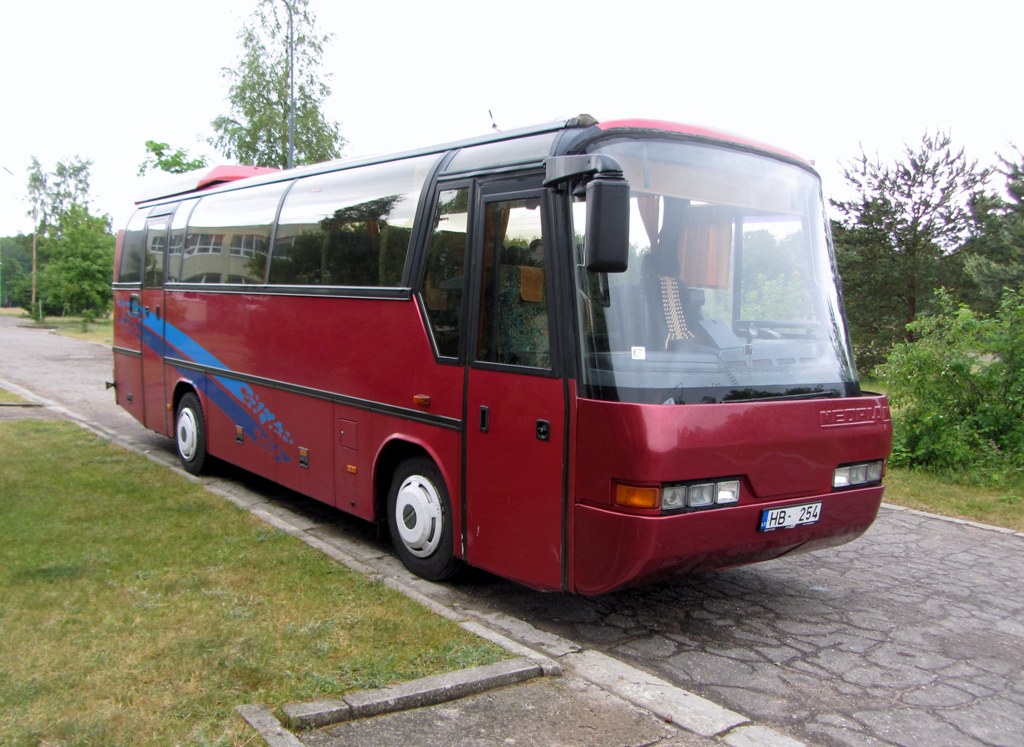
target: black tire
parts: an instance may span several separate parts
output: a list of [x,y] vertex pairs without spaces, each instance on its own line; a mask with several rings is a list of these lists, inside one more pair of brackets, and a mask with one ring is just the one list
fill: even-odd
[[388,524],[392,541],[403,564],[417,576],[432,581],[441,581],[451,578],[461,568],[461,563],[454,555],[454,536],[449,495],[443,479],[436,465],[429,458],[417,457],[402,462],[396,471],[388,494],[387,507]]
[[184,469],[195,476],[201,474],[205,466],[207,459],[205,423],[202,408],[198,398],[195,394],[190,392],[184,395],[179,402],[175,419],[175,442],[178,455]]

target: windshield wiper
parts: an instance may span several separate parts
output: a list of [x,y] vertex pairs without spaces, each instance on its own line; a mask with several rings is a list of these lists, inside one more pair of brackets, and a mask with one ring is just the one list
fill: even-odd
[[[793,390],[779,394],[764,392],[757,392],[747,389],[733,392],[723,397],[721,401],[725,402],[736,403],[767,401],[798,400],[826,398],[835,398],[841,396],[835,389],[829,390],[819,388],[812,391],[802,390]],[[738,396],[729,396],[733,394]]]

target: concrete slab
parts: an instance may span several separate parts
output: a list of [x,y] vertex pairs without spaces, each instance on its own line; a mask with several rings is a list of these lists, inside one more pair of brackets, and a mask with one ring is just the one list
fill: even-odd
[[517,745],[612,747],[643,747],[649,745],[664,747],[694,747],[713,744],[708,740],[684,733],[590,684],[578,678],[539,678],[528,683],[500,689],[443,704],[348,722],[322,730],[297,733],[297,737],[305,747],[392,747],[437,747],[454,743],[464,747],[489,747]]
[[596,651],[585,651],[564,656],[561,661],[565,668],[580,675],[589,681],[639,707],[647,710],[664,720],[703,736],[711,737],[725,732],[749,721],[744,716],[677,687],[666,681]]
[[519,683],[540,676],[543,670],[529,659],[517,658],[486,665],[419,679],[390,687],[356,692],[337,700],[319,701],[313,704],[292,704],[282,707],[290,727],[298,729],[306,729],[344,720],[366,718],[386,713],[423,707],[447,702],[493,689]]

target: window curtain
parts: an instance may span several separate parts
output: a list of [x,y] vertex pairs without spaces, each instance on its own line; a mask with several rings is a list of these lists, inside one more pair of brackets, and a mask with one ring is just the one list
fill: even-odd
[[649,246],[653,252],[657,247],[660,224],[660,207],[661,201],[659,195],[643,194],[637,194],[637,204],[641,219],[649,239]]
[[680,279],[686,286],[706,288],[726,288],[728,284],[733,231],[731,216],[726,208],[702,208],[689,211],[682,230],[679,249]]

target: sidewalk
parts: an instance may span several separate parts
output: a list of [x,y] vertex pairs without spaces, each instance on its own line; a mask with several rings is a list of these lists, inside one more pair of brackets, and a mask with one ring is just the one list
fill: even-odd
[[[438,747],[442,745],[469,745],[475,747],[498,745],[593,745],[597,747],[638,747],[654,745],[685,747],[710,744],[715,741],[686,733],[572,675],[561,677],[538,676],[522,683],[503,686],[443,703],[350,720],[316,729],[287,731],[266,711],[259,707],[243,707],[238,710],[271,747],[363,747],[367,746]],[[370,694],[360,694],[359,700],[372,706],[383,704]]]
[[[801,744],[770,730],[745,724],[717,738],[695,735],[573,674],[546,676],[540,672],[525,681],[501,685],[450,700],[452,683],[457,680],[475,690],[474,678],[486,679],[499,669],[522,668],[526,660],[518,659],[473,670],[434,677],[383,690],[358,693],[343,700],[288,705],[282,709],[290,730],[263,706],[251,705],[235,709],[270,747],[438,747],[442,745],[464,745],[468,747],[495,747],[499,745],[530,745],[608,747],[695,747],[725,744],[734,747],[797,747]],[[439,698],[441,702],[417,704]]]

